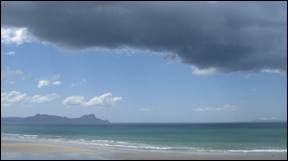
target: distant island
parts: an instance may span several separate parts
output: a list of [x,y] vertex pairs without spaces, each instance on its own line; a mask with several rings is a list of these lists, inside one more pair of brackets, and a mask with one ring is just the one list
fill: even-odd
[[86,125],[107,124],[109,124],[111,123],[107,120],[98,119],[94,114],[85,115],[79,118],[71,118],[59,116],[42,114],[36,114],[38,115],[23,118],[19,117],[11,117],[1,118],[1,124],[33,124],[33,125],[37,124],[41,124],[41,125],[45,124],[49,124],[53,125],[57,124],[62,125]]

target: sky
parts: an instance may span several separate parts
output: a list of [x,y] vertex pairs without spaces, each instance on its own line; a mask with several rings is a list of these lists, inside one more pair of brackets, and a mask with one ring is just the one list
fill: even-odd
[[113,122],[231,122],[254,121],[287,121],[287,2],[216,2],[211,2],[5,2],[1,3],[1,117],[17,116],[22,117],[34,115],[39,113],[72,117],[78,117],[85,114],[95,114],[98,118],[107,119]]

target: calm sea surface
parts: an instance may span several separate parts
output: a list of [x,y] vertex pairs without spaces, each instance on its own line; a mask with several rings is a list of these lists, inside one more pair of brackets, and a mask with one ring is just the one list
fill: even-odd
[[39,141],[46,141],[71,142],[75,143],[128,148],[137,149],[160,150],[184,150],[207,151],[219,150],[230,151],[274,151],[287,151],[287,123],[216,123],[212,124],[122,124],[100,125],[1,125],[1,138],[21,139]]

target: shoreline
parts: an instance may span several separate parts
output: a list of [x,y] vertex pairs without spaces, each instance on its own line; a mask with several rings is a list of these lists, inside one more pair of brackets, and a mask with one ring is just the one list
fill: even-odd
[[223,160],[238,159],[252,159],[259,160],[257,159],[266,160],[287,160],[287,152],[207,152],[185,151],[175,151],[167,150],[163,151],[157,150],[144,150],[128,149],[117,147],[109,147],[94,145],[82,145],[74,143],[52,142],[41,142],[20,140],[6,139],[1,139],[1,159],[64,159],[83,159],[87,160],[100,159],[106,159],[129,160],[133,159],[146,160],[151,160],[156,159],[160,160],[164,159],[197,160],[199,159],[204,160],[219,159]]

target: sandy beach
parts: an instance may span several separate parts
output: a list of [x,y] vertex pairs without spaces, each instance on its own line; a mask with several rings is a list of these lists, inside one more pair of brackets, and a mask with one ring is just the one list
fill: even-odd
[[134,159],[146,160],[159,159],[159,160],[166,159],[195,160],[204,160],[215,159],[219,160],[238,159],[243,159],[280,160],[287,160],[287,152],[251,152],[247,153],[243,152],[204,152],[182,151],[157,151],[139,150],[127,149],[101,146],[82,145],[69,143],[54,143],[46,142],[44,143],[28,141],[9,140],[5,140],[1,139],[1,159],[64,159],[62,160],[69,159],[117,159],[122,160],[129,159],[127,160]]

